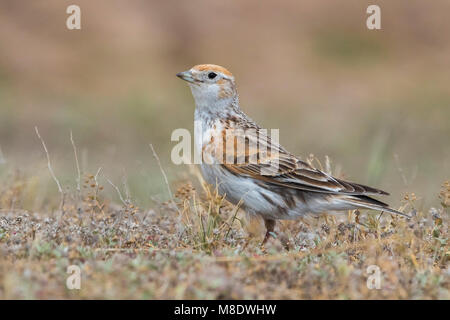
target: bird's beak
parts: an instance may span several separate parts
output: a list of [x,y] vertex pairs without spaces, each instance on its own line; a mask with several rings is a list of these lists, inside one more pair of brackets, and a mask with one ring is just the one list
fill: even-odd
[[192,83],[195,81],[192,75],[191,71],[188,70],[188,71],[181,72],[176,74],[177,77],[181,78],[181,79],[186,81]]

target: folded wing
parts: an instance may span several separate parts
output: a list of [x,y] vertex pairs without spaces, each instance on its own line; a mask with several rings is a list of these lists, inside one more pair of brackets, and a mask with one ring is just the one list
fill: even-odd
[[[306,191],[335,194],[356,195],[388,195],[388,193],[381,190],[355,183],[342,180],[331,176],[311,166],[288,152],[278,144],[272,142],[270,138],[259,130],[246,132],[248,131],[235,130],[224,139],[224,149],[227,155],[233,154],[233,157],[223,157],[233,161],[223,161],[223,165],[225,169],[232,173],[249,177],[257,180],[261,180],[272,184]],[[237,141],[245,141],[245,148],[240,148],[236,147]]]

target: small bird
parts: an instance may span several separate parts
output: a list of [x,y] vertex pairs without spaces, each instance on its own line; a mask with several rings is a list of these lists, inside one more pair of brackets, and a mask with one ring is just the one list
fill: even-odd
[[408,217],[408,215],[391,208],[386,204],[370,197],[374,195],[389,195],[385,191],[336,178],[311,166],[286,150],[272,139],[269,135],[240,109],[234,76],[226,69],[220,66],[211,64],[194,65],[190,70],[178,73],[178,77],[188,82],[195,101],[195,121],[200,124],[201,134],[196,135],[195,142],[196,149],[202,156],[201,171],[206,182],[217,187],[220,194],[225,196],[228,201],[235,205],[241,204],[241,208],[250,214],[261,216],[265,221],[266,232],[262,245],[266,242],[273,232],[277,219],[294,219],[310,214],[363,208],[383,211]]

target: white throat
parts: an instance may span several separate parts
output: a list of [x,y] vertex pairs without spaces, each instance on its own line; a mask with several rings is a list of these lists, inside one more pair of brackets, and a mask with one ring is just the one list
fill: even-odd
[[194,98],[197,109],[200,109],[214,111],[224,110],[233,103],[237,101],[237,97],[232,95],[228,96],[221,97],[220,93],[221,89],[218,85],[209,85],[207,86],[194,84],[190,84],[191,91]]

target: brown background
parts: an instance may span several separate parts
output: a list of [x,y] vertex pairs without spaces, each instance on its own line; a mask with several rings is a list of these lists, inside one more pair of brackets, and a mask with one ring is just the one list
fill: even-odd
[[[75,170],[69,136],[72,129],[79,150],[83,172],[95,172],[101,165],[105,176],[117,182],[126,175],[132,196],[140,203],[147,203],[151,197],[167,198],[162,178],[147,144],[153,143],[173,182],[190,178],[185,167],[176,167],[170,163],[171,133],[175,128],[193,128],[193,101],[187,86],[173,75],[200,63],[215,63],[229,68],[236,76],[242,108],[265,128],[280,128],[280,140],[285,147],[304,158],[313,152],[322,161],[327,154],[348,179],[386,189],[393,194],[388,201],[397,206],[405,192],[413,192],[430,204],[438,203],[437,193],[442,182],[450,177],[450,26],[448,1],[284,1],[255,0],[247,1],[102,1],[104,0],[0,1],[0,147],[7,163],[0,165],[0,177],[6,177],[15,169],[33,174],[42,192],[56,192],[56,187],[50,182],[42,149],[33,127],[38,126],[47,143],[56,172],[65,186],[74,187]],[[370,31],[365,27],[366,9],[369,4],[379,4],[382,11],[382,31]],[[76,3],[82,9],[82,31],[66,30],[66,6]]]

